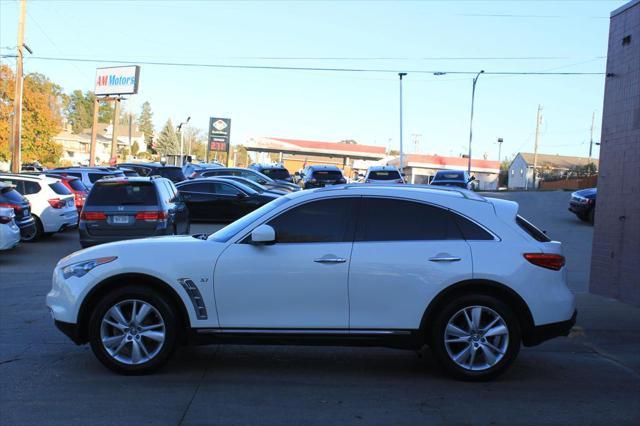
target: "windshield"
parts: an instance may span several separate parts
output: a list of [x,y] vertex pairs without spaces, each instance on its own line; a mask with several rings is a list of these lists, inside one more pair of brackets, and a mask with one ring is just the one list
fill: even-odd
[[148,182],[107,182],[96,184],[92,189],[86,202],[86,206],[102,206],[125,205],[153,205],[157,204],[157,197],[154,185]]
[[264,169],[263,168],[262,173],[268,176],[273,179],[280,180],[286,180],[290,178],[290,174],[289,173],[286,169],[282,168],[272,168],[270,169]]
[[290,202],[291,199],[287,197],[280,197],[268,203],[221,229],[210,236],[209,239],[218,242],[226,242],[236,234],[244,229],[250,224],[261,217],[265,215],[274,209],[286,203]]
[[11,187],[0,188],[0,201],[6,201],[10,203],[23,203],[26,201],[19,192],[18,192]]
[[325,170],[321,171],[314,171],[313,174],[313,178],[314,178],[321,181],[329,181],[338,180],[343,178],[342,173],[339,171]]
[[462,180],[464,179],[463,174],[462,172],[438,172],[435,177],[434,179],[437,180]]
[[397,180],[401,178],[399,172],[394,170],[390,171],[385,171],[379,170],[381,171],[371,171],[369,174],[369,179],[376,180]]

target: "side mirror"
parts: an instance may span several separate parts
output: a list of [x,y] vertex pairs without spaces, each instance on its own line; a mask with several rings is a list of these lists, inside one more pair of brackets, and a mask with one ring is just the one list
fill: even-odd
[[468,181],[469,182],[475,181],[476,180],[475,176],[471,176]]
[[263,224],[255,228],[251,233],[251,242],[254,244],[273,244],[275,241],[275,230],[271,226]]

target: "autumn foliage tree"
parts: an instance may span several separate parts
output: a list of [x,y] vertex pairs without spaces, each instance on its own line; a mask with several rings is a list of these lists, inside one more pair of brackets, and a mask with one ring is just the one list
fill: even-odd
[[[59,133],[62,125],[61,108],[61,88],[42,74],[34,73],[26,76],[24,80],[21,139],[22,143],[22,162],[32,162],[36,160],[45,165],[54,166],[59,160],[62,154],[62,147],[53,141],[53,137]],[[9,149],[10,127],[13,120],[13,112],[15,85],[15,75],[8,66],[4,65],[0,68],[0,135],[0,160],[9,161],[10,157]]]

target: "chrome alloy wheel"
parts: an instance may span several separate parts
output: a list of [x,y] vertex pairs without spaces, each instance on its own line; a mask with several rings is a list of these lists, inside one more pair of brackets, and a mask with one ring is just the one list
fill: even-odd
[[445,329],[444,336],[445,348],[450,358],[461,368],[473,371],[480,371],[488,369],[500,362],[507,352],[509,341],[509,330],[503,318],[495,311],[485,306],[469,306],[460,310],[450,318]]
[[122,363],[130,365],[142,364],[154,358],[161,350],[165,340],[166,330],[164,321],[158,310],[150,304],[144,301],[133,299],[118,302],[107,311],[102,319],[100,327],[100,335],[102,344],[106,352],[113,358]]

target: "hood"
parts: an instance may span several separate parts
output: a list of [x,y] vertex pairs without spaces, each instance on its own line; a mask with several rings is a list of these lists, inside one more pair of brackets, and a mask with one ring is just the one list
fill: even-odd
[[586,188],[588,189],[584,189],[577,191],[575,191],[574,194],[587,198],[596,198],[597,192],[597,188]]
[[102,244],[77,251],[61,259],[57,264],[64,266],[74,263],[103,257],[114,256],[135,256],[136,253],[148,253],[152,251],[155,253],[167,253],[170,257],[189,247],[206,242],[190,235],[183,236],[161,236],[129,240],[125,240]]

